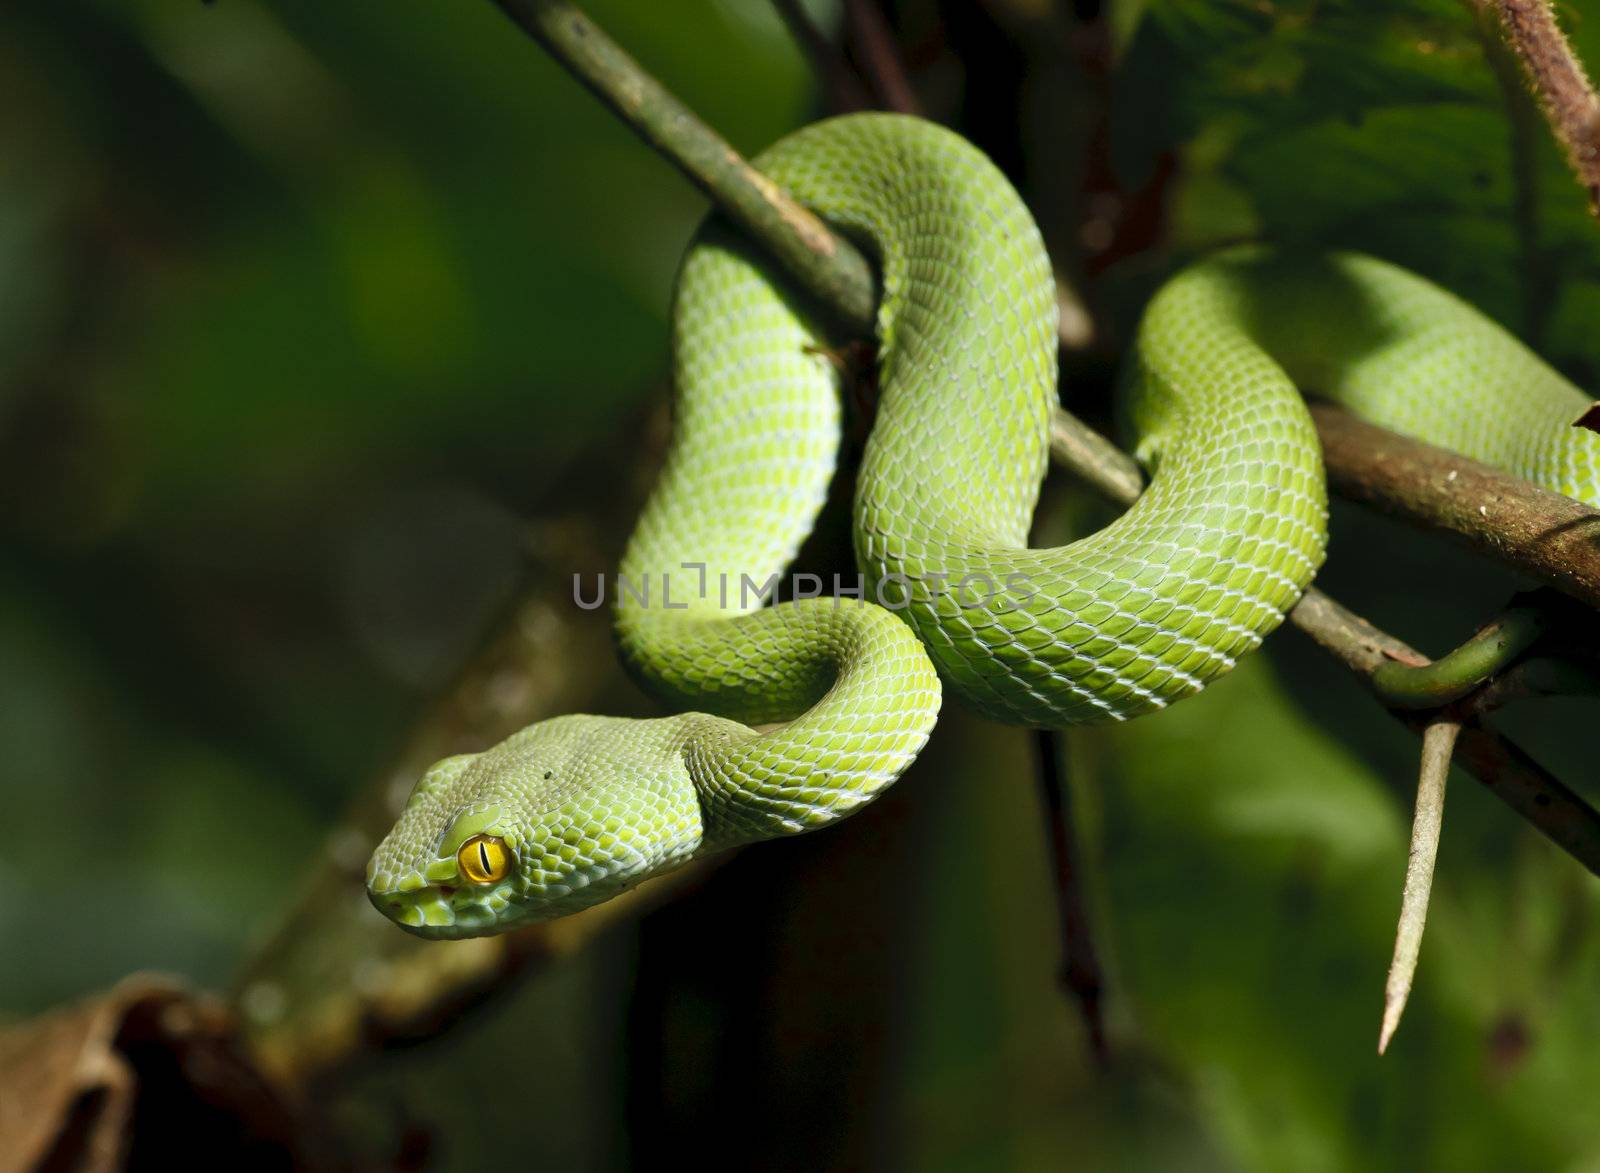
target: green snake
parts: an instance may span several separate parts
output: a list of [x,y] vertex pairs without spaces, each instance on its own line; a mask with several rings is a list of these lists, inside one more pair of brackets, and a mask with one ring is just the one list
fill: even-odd
[[906,116],[858,114],[814,124],[778,142],[756,165],[875,257],[880,271],[878,407],[857,477],[853,535],[860,575],[825,595],[771,604],[768,592],[812,527],[834,472],[842,422],[840,378],[816,314],[759,252],[714,218],[699,231],[680,270],[674,313],[675,415],[670,454],[615,576],[615,623],[624,665],[678,716],[639,720],[575,714],[538,722],[484,752],[450,757],[428,769],[368,867],[367,892],[383,914],[424,937],[481,936],[591,906],[703,853],[828,825],[882,794],[922,750],[940,709],[942,686],[992,719],[1041,727],[1141,716],[1198,692],[1272,632],[1322,564],[1327,500],[1318,440],[1298,387],[1342,403],[1366,419],[1496,465],[1556,490],[1600,505],[1600,437],[1569,426],[1590,401],[1510,335],[1451,294],[1395,266],[1354,254],[1295,260],[1255,246],[1222,252],[1173,276],[1146,308],[1119,397],[1122,428],[1150,479],[1145,494],[1110,526],[1059,549],[1029,549],[1027,533],[1046,469],[1050,413],[1057,401],[1057,305],[1053,275],[1040,234],[1021,198],[986,156],[952,132]]

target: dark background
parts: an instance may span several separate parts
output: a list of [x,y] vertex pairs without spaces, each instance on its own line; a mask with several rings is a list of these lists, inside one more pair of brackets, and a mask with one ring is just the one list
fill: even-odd
[[[704,202],[484,1],[4,0],[0,29],[0,1016],[24,1017],[150,968],[225,988],[300,893],[342,811],[516,595],[523,563],[556,524],[580,530],[599,570],[619,549],[659,451],[671,275]],[[1068,752],[1116,1058],[1108,1074],[1089,1063],[1080,1020],[1055,985],[1058,941],[1027,738],[949,708],[924,757],[884,801],[835,831],[749,851],[655,913],[614,927],[421,1046],[362,1057],[319,1093],[332,1132],[372,1162],[425,1133],[436,1168],[613,1167],[667,1158],[804,1168],[1545,1169],[1600,1162],[1600,886],[1463,775],[1455,776],[1418,988],[1391,1054],[1372,1054],[1404,860],[1415,741],[1293,632],[1199,698],[1130,726],[1072,733]],[[1186,257],[1242,236],[1365,249],[1415,268],[1473,300],[1585,384],[1600,360],[1600,235],[1533,110],[1456,1],[904,2],[889,13],[926,111],[988,149],[1024,191],[1095,331],[1065,358],[1064,402],[1105,424],[1115,363],[1149,291]],[[591,1],[588,12],[745,153],[831,108],[772,9],[756,0]],[[1465,636],[1519,584],[1428,537],[1339,507],[1325,588],[1411,642],[1436,653]],[[1591,706],[1572,701],[1509,714],[1506,726],[1572,785],[1597,795]],[[1107,515],[1059,476],[1048,491],[1040,533],[1058,539]],[[1564,6],[1581,51],[1600,61],[1600,7]],[[602,692],[613,712],[650,710],[612,667]],[[838,511],[807,557],[824,567],[845,547]],[[604,613],[563,617],[603,641]],[[807,6],[832,35],[837,6]]]

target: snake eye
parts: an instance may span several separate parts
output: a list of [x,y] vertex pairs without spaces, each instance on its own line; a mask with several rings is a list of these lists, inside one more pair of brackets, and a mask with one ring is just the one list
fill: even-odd
[[473,883],[486,884],[497,882],[507,876],[511,866],[511,856],[503,840],[498,837],[480,834],[470,838],[462,845],[457,854],[457,860],[462,874]]

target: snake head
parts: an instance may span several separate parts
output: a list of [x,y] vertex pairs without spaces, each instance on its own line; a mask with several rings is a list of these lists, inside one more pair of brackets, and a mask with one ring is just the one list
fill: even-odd
[[651,721],[569,715],[532,725],[485,752],[446,758],[429,769],[415,787],[397,823],[379,845],[367,869],[368,896],[383,914],[420,937],[457,938],[495,934],[522,923],[564,915],[597,904],[649,877],[682,864],[702,843],[701,807],[681,752],[680,718]]

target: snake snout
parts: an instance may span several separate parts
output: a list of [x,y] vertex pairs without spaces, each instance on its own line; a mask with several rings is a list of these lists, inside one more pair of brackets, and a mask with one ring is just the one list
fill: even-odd
[[379,846],[369,865],[366,886],[369,899],[385,916],[421,937],[456,938],[492,932],[516,902],[518,875],[515,835],[505,827],[503,809],[492,804],[472,803],[462,810],[427,801],[409,806],[399,824]]
[[368,886],[369,897],[377,908],[396,923],[420,936],[434,938],[457,938],[478,935],[492,931],[499,921],[501,912],[510,905],[505,897],[488,896],[446,885],[432,885],[405,891],[380,891]]
[[514,877],[508,875],[480,884],[461,876],[454,857],[445,856],[400,875],[375,869],[367,880],[367,894],[375,907],[394,922],[422,937],[457,938],[492,932],[514,903]]

